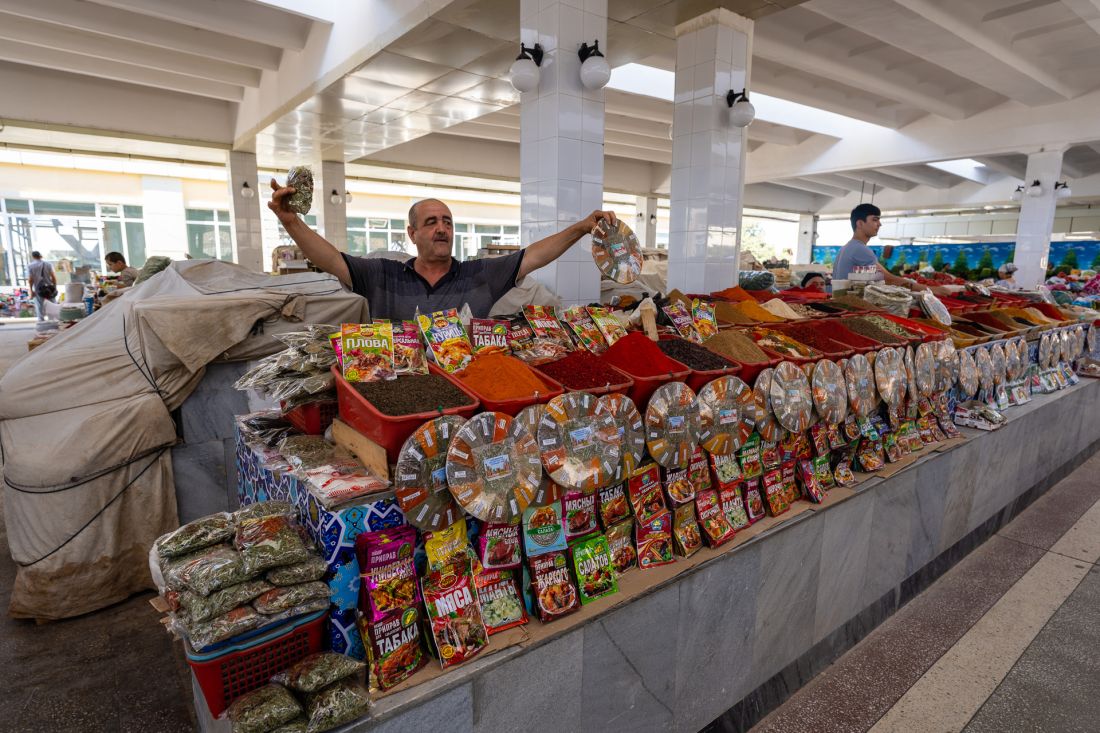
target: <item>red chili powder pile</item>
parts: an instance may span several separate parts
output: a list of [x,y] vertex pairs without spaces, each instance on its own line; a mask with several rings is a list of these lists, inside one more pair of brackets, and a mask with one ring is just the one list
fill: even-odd
[[600,358],[630,374],[645,377],[651,377],[669,374],[671,372],[682,372],[686,368],[664,354],[655,342],[639,331],[635,331],[620,339],[605,352]]
[[476,356],[466,369],[455,375],[473,391],[485,397],[495,400],[505,400],[532,397],[536,392],[544,394],[549,390],[546,385],[525,363],[513,357],[498,353],[491,353]]

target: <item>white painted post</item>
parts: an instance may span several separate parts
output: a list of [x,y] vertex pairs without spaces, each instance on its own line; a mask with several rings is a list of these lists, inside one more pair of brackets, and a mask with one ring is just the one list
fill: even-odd
[[[250,152],[230,151],[228,158],[228,183],[235,252],[234,262],[257,272],[265,271],[264,263],[262,237],[261,209],[268,189],[261,185],[258,176],[256,155]],[[241,192],[246,182],[253,195],[249,198],[242,196]]]
[[[1056,206],[1054,187],[1061,173],[1063,151],[1060,149],[1033,153],[1028,156],[1025,179],[1023,183],[1025,190],[1021,203],[1017,232],[1014,261],[1018,269],[1014,278],[1023,288],[1033,288],[1045,281]],[[1036,179],[1042,187],[1042,194],[1036,198],[1027,194],[1027,190]]]
[[[340,251],[347,251],[347,216],[345,166],[342,161],[323,161],[315,171],[315,182],[313,210],[318,213],[318,231]],[[334,189],[337,193],[340,202],[335,204],[331,201]]]
[[794,260],[794,264],[809,264],[812,260],[812,250],[817,238],[817,232],[818,216],[813,214],[800,214],[798,225],[799,229]]

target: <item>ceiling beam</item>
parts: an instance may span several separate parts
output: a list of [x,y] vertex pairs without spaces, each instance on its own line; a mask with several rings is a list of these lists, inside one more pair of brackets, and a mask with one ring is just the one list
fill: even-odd
[[35,0],[29,3],[22,0],[0,0],[0,11],[23,17],[161,47],[258,68],[272,70],[278,69],[282,53],[282,49],[252,41],[233,38],[223,34],[140,15],[117,9],[98,6],[79,0]]
[[1087,177],[1089,173],[1079,166],[1067,160],[1064,154],[1061,169],[1061,175],[1076,179]]
[[753,36],[753,55],[820,77],[838,81],[865,90],[870,93],[903,104],[909,104],[950,119],[959,120],[969,116],[966,109],[945,99],[942,94],[932,94],[914,89],[912,84],[896,83],[881,75],[857,65],[844,64],[825,54],[815,53],[789,43],[771,38],[761,32],[762,26]]
[[769,183],[776,185],[826,196],[833,198],[839,197],[849,194],[848,190],[832,186],[812,182],[802,178],[769,181]]
[[1063,3],[1096,32],[1100,34],[1100,2],[1097,0],[1063,0]]
[[40,22],[0,12],[0,38],[32,45],[155,69],[241,86],[259,86],[261,71],[254,68],[172,50],[81,31],[54,24]]
[[986,13],[980,20],[984,23],[1024,12],[1056,3],[1059,0],[1024,0],[1024,1]]
[[0,59],[40,67],[180,92],[206,97],[237,102],[244,96],[242,87],[129,64],[46,48],[9,40],[0,44]]
[[901,166],[884,169],[875,169],[881,172],[908,180],[920,185],[924,185],[939,189],[948,189],[954,184],[942,176],[932,172],[922,165],[914,166]]
[[764,123],[766,124],[754,124],[745,129],[749,139],[756,140],[767,143],[773,143],[781,145],[796,145],[808,138],[810,134],[795,129],[777,125]]
[[183,3],[176,0],[92,0],[95,4],[114,8],[193,27],[214,27],[220,33],[238,38],[284,49],[299,50],[304,49],[310,28],[311,20],[264,5],[243,0],[187,0]]
[[985,185],[1000,177],[996,174],[992,174],[987,167],[977,166],[972,162],[962,159],[944,161],[930,162],[926,166],[946,173],[961,179]]
[[901,121],[887,110],[874,108],[869,104],[850,104],[848,99],[832,94],[816,85],[799,85],[793,75],[770,74],[758,65],[754,65],[752,72],[752,82],[754,90],[773,96],[844,115],[890,128],[897,129],[910,120]]
[[991,169],[1013,178],[1022,179],[1026,176],[1026,162],[1022,165],[1018,164],[1013,160],[997,156],[980,156],[973,159]]
[[[839,173],[838,175],[855,180],[860,183],[865,183],[903,192],[910,191],[918,185],[910,181],[880,172],[868,170],[853,170]],[[872,187],[868,184],[867,188]]]
[[1078,91],[1018,52],[1006,43],[992,36],[976,24],[965,21],[958,12],[952,12],[928,0],[893,0],[898,4],[960,39],[977,47],[994,58],[1030,78],[1050,90],[1067,99],[1071,99],[1079,95]]
[[860,181],[840,175],[834,174],[818,174],[820,175],[805,176],[800,179],[801,180],[842,189],[849,191],[858,191],[864,188],[869,189],[869,186],[864,186]]

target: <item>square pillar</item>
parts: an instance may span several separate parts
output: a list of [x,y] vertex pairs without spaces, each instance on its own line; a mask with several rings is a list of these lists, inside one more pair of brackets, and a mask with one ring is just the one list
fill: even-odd
[[[1035,152],[1028,156],[1024,183],[1025,191],[1021,203],[1014,257],[1014,261],[1018,268],[1014,278],[1023,288],[1033,288],[1045,281],[1056,205],[1054,186],[1061,174],[1063,150]],[[1026,194],[1026,190],[1037,179],[1042,187],[1042,194],[1036,198]]]
[[[521,242],[525,246],[569,227],[596,209],[602,209],[603,193],[604,94],[602,90],[588,90],[580,83],[578,50],[583,42],[599,41],[600,50],[607,54],[607,0],[520,0],[520,41],[529,47],[540,44],[544,52],[537,89],[521,94],[520,180],[521,184]],[[599,300],[600,274],[592,260],[590,236],[586,236],[553,263],[535,272],[533,276],[560,296],[565,307]]]
[[674,111],[668,285],[686,292],[710,292],[737,284],[747,134],[745,129],[731,125],[726,93],[749,88],[753,22],[724,9],[715,9],[677,26]]
[[[322,161],[319,167],[314,167],[315,186],[312,212],[316,212],[318,219],[318,232],[339,250],[343,252],[347,252],[347,229],[345,165],[342,161]],[[333,190],[339,198],[339,203],[332,203]]]
[[793,264],[807,264],[811,263],[813,256],[812,250],[817,238],[817,232],[818,216],[811,214],[800,214],[798,224],[798,235]]
[[639,217],[637,224],[634,228],[642,248],[656,248],[657,212],[657,198],[650,196],[646,197],[638,196],[636,200],[636,207]]
[[[230,212],[233,223],[233,236],[235,247],[234,262],[257,272],[265,271],[263,254],[261,209],[267,189],[259,183],[256,155],[250,152],[230,151],[228,162],[228,181],[230,204]],[[246,182],[253,195],[249,197],[242,196],[241,192]]]

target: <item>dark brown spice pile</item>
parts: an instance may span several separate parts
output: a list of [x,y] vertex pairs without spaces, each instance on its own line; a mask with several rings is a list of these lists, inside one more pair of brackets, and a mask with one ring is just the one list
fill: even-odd
[[391,416],[407,415],[457,407],[471,404],[471,399],[447,379],[436,374],[406,375],[390,381],[360,382],[353,384],[357,391],[383,414]]
[[732,362],[704,347],[681,338],[674,338],[670,339],[663,339],[657,342],[658,347],[668,356],[697,371],[705,371],[725,369],[735,366]]
[[821,333],[814,327],[807,325],[799,325],[795,324],[786,328],[784,332],[799,342],[817,349],[825,353],[833,353],[841,351],[846,351],[847,347],[839,344]]
[[862,318],[847,318],[843,319],[842,323],[845,327],[854,332],[888,345],[903,345],[907,342],[899,337]]

